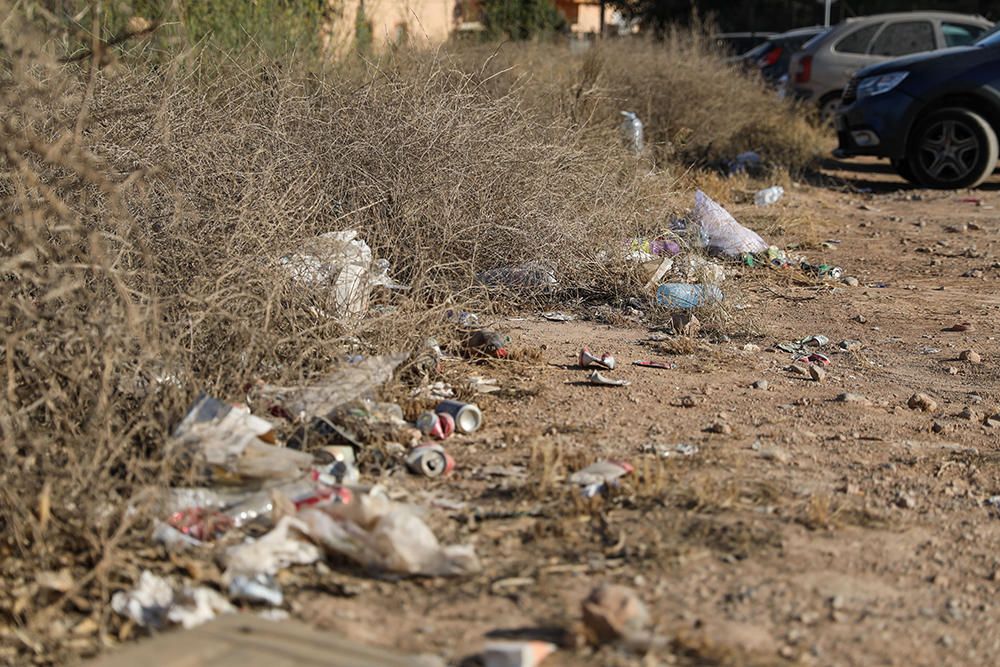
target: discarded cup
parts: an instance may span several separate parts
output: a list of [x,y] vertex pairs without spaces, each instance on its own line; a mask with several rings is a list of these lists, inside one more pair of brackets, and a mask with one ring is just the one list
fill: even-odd
[[597,366],[609,370],[613,370],[616,366],[616,360],[612,355],[605,353],[601,357],[597,357],[590,352],[589,348],[583,347],[579,354],[578,360],[579,364],[583,369],[592,366]]
[[691,309],[723,301],[723,294],[719,288],[713,285],[695,285],[680,283],[666,283],[659,286],[657,290],[657,304],[669,308]]
[[436,413],[449,416],[453,419],[455,429],[466,434],[472,433],[478,430],[481,426],[483,421],[483,417],[479,408],[474,404],[449,400],[440,402],[435,409]]
[[455,465],[454,461],[439,444],[427,444],[413,449],[407,458],[407,466],[412,472],[428,477],[439,477],[452,471]]

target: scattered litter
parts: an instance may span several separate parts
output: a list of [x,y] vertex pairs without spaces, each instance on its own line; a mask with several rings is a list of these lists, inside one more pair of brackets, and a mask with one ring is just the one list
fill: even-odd
[[472,547],[468,545],[441,546],[429,527],[407,506],[395,503],[383,494],[374,492],[358,496],[357,502],[346,505],[324,505],[303,510],[296,516],[308,526],[308,536],[329,552],[344,556],[367,567],[415,575],[436,576],[464,575],[477,572],[482,568]]
[[273,445],[276,440],[274,428],[268,421],[252,415],[244,408],[231,406],[204,394],[196,402],[175,430],[169,447],[175,450],[181,449],[195,454],[215,478],[233,480],[253,480],[280,479],[300,476],[312,461],[311,455]]
[[641,452],[649,454],[655,454],[662,458],[669,458],[675,456],[687,457],[696,455],[701,450],[698,446],[693,444],[681,443],[673,446],[648,443],[641,446]]
[[412,472],[428,477],[439,477],[449,473],[455,468],[455,460],[438,444],[427,444],[414,448],[407,457],[407,466]]
[[453,417],[449,414],[441,414],[431,411],[424,411],[418,417],[415,423],[418,429],[424,434],[438,440],[443,440],[448,438],[454,433],[455,427],[455,422]]
[[847,339],[842,341],[838,345],[839,349],[845,352],[855,352],[860,351],[863,347],[862,341],[854,339]]
[[503,335],[498,332],[490,330],[478,330],[469,334],[462,343],[463,349],[468,356],[484,356],[496,358],[506,358],[508,354],[509,337]]
[[725,281],[726,276],[724,268],[719,264],[694,254],[690,254],[673,262],[669,271],[675,282],[698,283],[717,285]]
[[763,164],[761,156],[756,151],[747,151],[737,155],[736,158],[728,163],[728,173],[731,175],[740,174],[749,172],[754,173],[762,169]]
[[435,409],[436,413],[449,416],[453,419],[456,431],[466,434],[470,434],[476,431],[482,426],[483,420],[483,416],[479,407],[474,404],[450,400],[446,400],[438,404]]
[[637,155],[642,152],[644,143],[643,130],[643,125],[636,113],[628,111],[620,111],[623,118],[621,125],[621,131],[623,139],[628,149],[633,153]]
[[478,376],[470,376],[467,381],[470,388],[477,393],[484,394],[496,393],[502,389],[498,385],[498,380],[493,378],[486,378]]
[[357,320],[367,312],[372,288],[378,286],[394,289],[407,289],[388,277],[389,263],[385,260],[373,261],[372,251],[366,242],[357,238],[358,232],[353,229],[326,233],[308,241],[299,252],[283,257],[278,261],[286,269],[293,280],[312,287],[324,287],[330,289],[333,305],[333,316],[340,319]]
[[831,360],[824,354],[818,352],[814,352],[796,359],[796,363],[804,363],[809,365],[822,366],[828,366],[831,364]]
[[445,318],[457,325],[459,328],[471,330],[480,328],[480,320],[478,315],[474,313],[466,311],[459,311],[449,310],[445,312]]
[[549,311],[541,313],[541,316],[548,321],[559,322],[568,322],[576,320],[576,316],[572,314],[559,311]]
[[179,624],[188,629],[215,618],[218,614],[236,611],[232,605],[217,591],[204,587],[191,588],[186,586],[176,591],[166,580],[144,569],[134,590],[116,592],[111,599],[111,607],[115,612],[132,620],[139,626],[160,629],[169,624]]
[[709,252],[735,258],[738,258],[745,253],[753,254],[767,251],[768,245],[759,235],[738,223],[731,214],[702,191],[698,189],[692,219],[697,226]]
[[634,472],[634,468],[626,462],[602,461],[590,465],[570,475],[569,482],[582,487],[584,497],[591,497],[601,494],[609,487],[617,487],[619,479]]
[[454,397],[455,393],[454,389],[447,383],[442,381],[438,381],[428,385],[414,389],[410,395],[415,398],[422,398],[432,400],[444,400]]
[[631,363],[634,365],[648,368],[663,369],[668,370],[677,368],[676,363],[668,363],[649,360],[638,360]]
[[535,667],[556,650],[556,645],[541,641],[511,642],[492,642],[486,645],[481,656],[483,667]]
[[500,267],[481,272],[476,276],[479,282],[488,286],[505,286],[511,288],[517,288],[551,290],[558,286],[558,281],[553,270],[543,264],[531,262],[517,267]]
[[601,357],[597,357],[590,351],[588,347],[583,347],[579,353],[578,358],[578,365],[582,368],[587,368],[592,366],[596,366],[608,370],[613,370],[616,366],[616,359],[611,355],[605,352]]
[[681,283],[666,283],[659,286],[657,290],[657,304],[668,308],[691,309],[716,303],[723,301],[723,293],[716,285],[693,285]]
[[262,573],[251,575],[236,575],[231,578],[228,588],[228,593],[231,600],[268,604],[272,606],[281,606],[283,602],[283,593],[274,576]]
[[765,207],[770,206],[778,202],[783,196],[785,192],[782,186],[773,186],[756,192],[754,200],[757,207]]
[[391,380],[395,369],[409,356],[404,354],[382,356],[366,357],[344,365],[315,383],[296,387],[285,387],[264,384],[256,389],[262,400],[266,401],[273,413],[278,410],[293,419],[320,417],[327,418],[336,410]]
[[615,380],[605,377],[599,371],[595,370],[588,376],[588,381],[592,384],[600,386],[619,387],[628,386],[632,383],[626,380]]
[[225,550],[224,561],[227,567],[224,578],[231,581],[234,576],[247,575],[253,576],[259,574],[273,575],[293,564],[309,564],[318,560],[321,554],[318,548],[304,537],[308,534],[308,526],[296,517],[283,516],[271,531],[256,540],[250,539],[244,543],[232,546]]

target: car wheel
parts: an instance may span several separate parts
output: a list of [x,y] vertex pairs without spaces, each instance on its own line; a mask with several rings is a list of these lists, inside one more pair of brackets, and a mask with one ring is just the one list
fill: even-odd
[[909,161],[905,159],[891,159],[891,165],[898,175],[910,183],[919,185],[920,184],[915,175]]
[[923,185],[934,188],[949,189],[977,187],[994,171],[1000,151],[996,134],[989,124],[978,114],[962,108],[948,108],[931,113],[917,124],[910,147],[910,154],[907,161],[917,180]]
[[832,126],[841,103],[841,97],[839,93],[838,94],[829,96],[820,102],[819,107],[819,115],[821,126]]

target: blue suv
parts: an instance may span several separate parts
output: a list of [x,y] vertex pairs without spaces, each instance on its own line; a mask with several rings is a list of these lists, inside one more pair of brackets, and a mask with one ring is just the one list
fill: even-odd
[[998,160],[998,134],[1000,130],[1000,31],[993,31],[974,45],[901,58],[862,69],[853,77],[845,91],[835,123],[840,147],[833,153],[838,157],[867,155],[888,158],[897,172],[908,181],[927,187],[944,189],[976,187],[992,174]]

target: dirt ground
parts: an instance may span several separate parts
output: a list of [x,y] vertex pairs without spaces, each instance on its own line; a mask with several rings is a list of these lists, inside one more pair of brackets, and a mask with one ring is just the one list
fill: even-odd
[[[778,205],[789,219],[809,219],[814,248],[805,254],[840,266],[860,284],[754,281],[751,268],[730,276],[726,315],[709,319],[699,337],[676,339],[619,316],[612,325],[589,319],[558,323],[531,316],[501,321],[521,361],[446,363],[444,377],[454,383],[472,374],[496,378],[503,390],[478,399],[487,419],[484,430],[445,443],[458,464],[453,476],[434,481],[398,473],[381,481],[410,501],[433,508],[430,521],[443,542],[473,542],[484,565],[483,573],[463,580],[381,578],[341,564],[293,568],[281,575],[292,616],[360,641],[444,656],[452,664],[470,665],[488,637],[539,637],[563,645],[544,665],[992,665],[1000,661],[1000,503],[989,499],[1000,492],[1000,349],[995,332],[999,306],[997,240],[1000,176],[973,193],[914,190],[874,162],[827,162],[824,184],[794,185]],[[644,656],[582,646],[576,638],[582,598],[601,581],[635,588],[672,644]],[[608,496],[586,500],[564,477],[583,466],[602,459],[629,461],[636,472]],[[794,357],[774,344],[816,334],[829,337],[827,377],[821,382],[786,371]],[[590,387],[574,359],[582,345],[615,355],[621,366],[607,375],[632,381],[630,387]],[[932,412],[907,407],[910,396],[920,391],[937,404]],[[642,358],[674,364],[669,370],[632,366]],[[860,340],[860,350],[840,351],[839,341]],[[781,241],[792,244],[803,229],[787,229]],[[980,354],[980,364],[959,358],[965,349]],[[967,322],[967,331],[944,331]],[[860,400],[837,400],[848,391]]]
[[[738,315],[685,346],[656,340],[648,327],[521,319],[505,321],[515,348],[543,348],[543,360],[471,368],[463,361],[447,366],[448,377],[479,374],[498,378],[504,391],[480,400],[489,424],[481,433],[448,443],[458,471],[445,480],[398,479],[414,499],[442,506],[435,523],[446,538],[475,542],[485,573],[470,580],[379,581],[338,571],[329,573],[326,592],[303,592],[292,607],[295,615],[358,638],[443,655],[455,663],[479,650],[486,636],[547,636],[570,643],[562,631],[578,624],[580,600],[603,580],[632,586],[651,608],[663,634],[683,640],[644,659],[615,651],[568,648],[547,659],[546,665],[680,664],[987,665],[1000,661],[1000,612],[994,599],[1000,584],[1000,507],[987,500],[1000,492],[1000,429],[982,423],[1000,410],[997,234],[998,177],[974,193],[913,190],[875,163],[827,163],[828,174],[844,180],[842,187],[795,186],[778,206],[807,211],[829,244],[822,257],[859,279],[861,284],[750,289],[728,305]],[[630,461],[637,474],[608,499],[582,500],[559,478],[581,465],[603,459]],[[827,377],[823,383],[786,372],[793,356],[772,346],[812,334],[829,336]],[[626,388],[589,387],[572,362],[581,345],[615,354],[622,366],[610,374],[633,382]],[[920,391],[938,404],[933,412],[910,409],[907,400]],[[630,361],[651,358],[677,364],[670,371],[632,366]],[[860,351],[837,352],[844,339],[861,340]],[[695,445],[698,453],[683,456],[674,449],[679,443]],[[958,359],[970,348],[982,356],[979,364]],[[862,394],[864,402],[837,401],[843,392]],[[959,322],[972,325],[966,332],[944,331]]]

